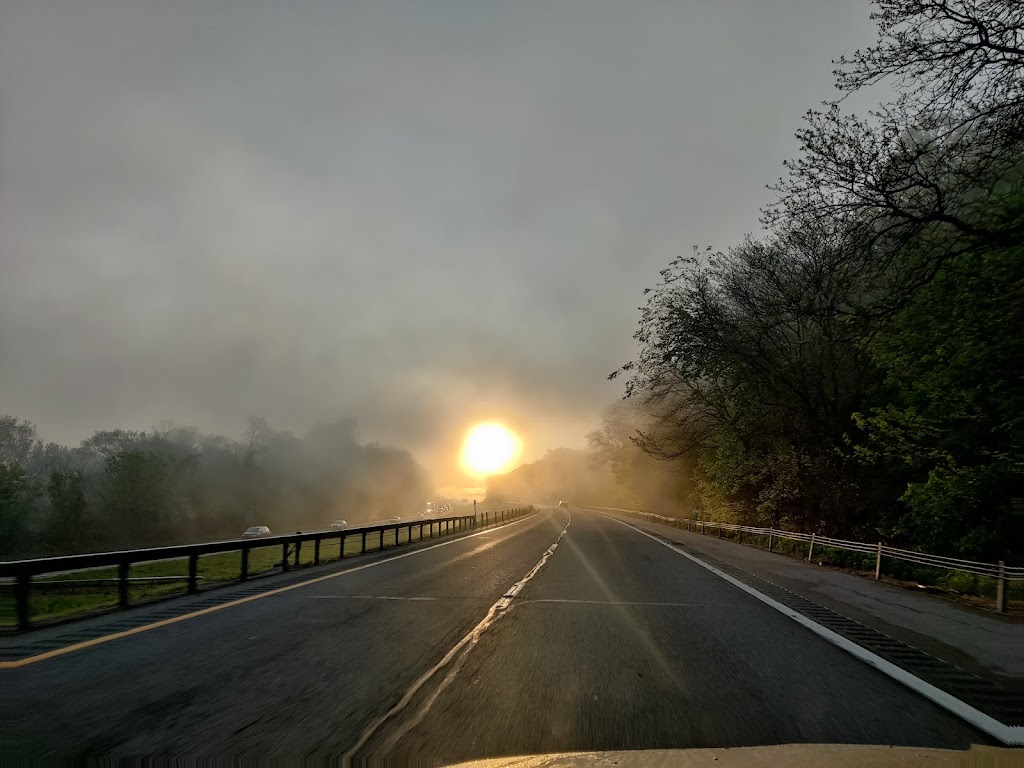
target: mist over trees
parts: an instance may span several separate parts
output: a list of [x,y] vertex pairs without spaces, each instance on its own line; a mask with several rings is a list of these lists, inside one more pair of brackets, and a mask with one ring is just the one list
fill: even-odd
[[723,251],[700,249],[667,265],[641,313],[638,356],[613,375],[628,374],[626,393],[654,415],[652,423],[635,431],[636,445],[654,458],[688,462],[691,481],[685,505],[703,507],[708,517],[918,545],[934,551],[988,558],[1024,555],[1024,450],[1024,5],[1014,0],[878,0],[878,44],[836,62],[837,87],[850,93],[880,82],[898,82],[899,96],[865,117],[846,114],[841,101],[809,114],[797,135],[801,150],[775,188],[779,197],[763,214],[769,233]]
[[661,460],[652,456],[640,447],[636,440],[637,435],[650,424],[650,416],[636,400],[623,400],[606,409],[599,427],[587,436],[588,448],[584,450],[564,448],[550,450],[540,459],[505,475],[492,477],[487,482],[488,500],[514,503],[521,500],[554,503],[564,499],[571,504],[643,509],[658,512],[675,512],[692,498],[692,468],[685,459]]
[[41,440],[33,423],[0,413],[0,557],[19,557],[158,545],[237,536],[249,525],[265,525],[280,533],[323,528],[339,517],[353,523],[418,509],[430,492],[429,480],[409,452],[373,443],[360,443],[353,420],[342,420],[320,424],[303,437],[272,429],[265,419],[252,417],[239,440],[205,434],[194,428],[165,423],[147,431],[101,430],[73,448]]

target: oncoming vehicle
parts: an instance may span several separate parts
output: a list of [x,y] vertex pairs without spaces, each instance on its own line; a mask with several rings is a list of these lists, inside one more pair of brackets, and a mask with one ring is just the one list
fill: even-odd
[[344,520],[336,520],[330,525],[331,529],[336,530],[341,530],[347,528],[347,522]]
[[392,516],[387,520],[390,522],[399,522],[401,521],[401,517],[396,515],[397,516]]
[[272,534],[268,526],[252,526],[244,531],[242,534],[242,538],[253,538],[269,536]]
[[558,507],[561,508],[568,508],[568,502],[564,500],[560,500],[558,503]]

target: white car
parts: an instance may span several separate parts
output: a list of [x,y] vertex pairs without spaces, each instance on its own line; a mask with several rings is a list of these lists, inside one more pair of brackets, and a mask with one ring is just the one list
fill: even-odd
[[347,528],[347,522],[344,520],[336,520],[330,525],[331,529],[336,530],[342,530]]
[[388,519],[389,522],[400,522],[402,517],[398,516],[393,516],[389,518]]
[[242,538],[253,538],[269,536],[272,534],[268,526],[252,526],[242,533]]

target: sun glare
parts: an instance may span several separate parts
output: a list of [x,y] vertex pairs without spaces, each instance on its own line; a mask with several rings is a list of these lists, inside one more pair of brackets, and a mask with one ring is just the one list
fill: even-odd
[[508,471],[520,453],[520,439],[510,430],[498,422],[488,422],[475,425],[467,433],[463,443],[460,459],[461,466],[466,473],[475,476],[488,476]]

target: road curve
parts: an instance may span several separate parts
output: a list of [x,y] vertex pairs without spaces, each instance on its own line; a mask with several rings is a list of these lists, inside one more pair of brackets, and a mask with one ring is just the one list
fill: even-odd
[[428,764],[552,751],[738,746],[787,743],[870,743],[955,748],[987,742],[987,737],[699,566],[620,523],[589,513],[551,509],[516,523],[403,556],[400,550],[372,567],[344,574],[358,559],[334,568],[336,577],[0,673],[12,754],[85,757],[102,755],[352,757],[355,761],[382,756]]

